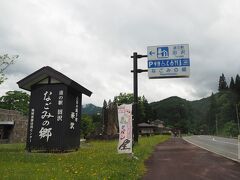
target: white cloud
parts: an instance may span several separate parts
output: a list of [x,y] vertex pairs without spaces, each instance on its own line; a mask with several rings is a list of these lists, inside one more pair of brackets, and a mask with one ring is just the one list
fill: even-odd
[[[132,92],[132,61],[130,57],[135,51],[141,54],[146,54],[146,46],[181,43],[190,43],[191,77],[187,79],[148,80],[146,73],[139,74],[139,95],[145,95],[149,101],[156,101],[174,95],[189,99],[195,99],[204,97],[217,90],[217,81],[222,72],[229,76],[234,76],[239,72],[240,66],[238,62],[239,40],[240,40],[239,27],[240,14],[238,10],[240,6],[238,0],[229,1],[225,0],[200,1],[194,0],[181,0],[160,1],[152,0],[147,1],[141,0],[106,0],[102,1],[84,0],[78,1],[54,0],[50,1],[44,0],[28,0],[16,1],[1,0],[0,5],[0,53],[19,54],[20,58],[17,63],[7,70],[8,80],[1,87],[0,93],[17,88],[14,82],[42,67],[48,65],[60,71],[92,91],[94,95],[90,98],[84,98],[83,103],[91,102],[100,106],[104,99],[109,99],[121,92]],[[146,59],[141,59],[138,63],[140,68],[146,69]]]

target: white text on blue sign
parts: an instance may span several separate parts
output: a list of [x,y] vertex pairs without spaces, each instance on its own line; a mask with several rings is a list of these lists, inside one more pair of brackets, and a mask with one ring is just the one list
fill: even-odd
[[190,66],[190,60],[188,59],[169,59],[167,60],[148,60],[148,68],[152,68],[165,67],[175,67]]

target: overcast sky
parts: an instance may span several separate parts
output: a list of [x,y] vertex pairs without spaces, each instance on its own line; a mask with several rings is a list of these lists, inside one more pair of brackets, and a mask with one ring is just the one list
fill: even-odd
[[[6,71],[7,81],[0,85],[0,96],[10,90],[19,90],[16,82],[33,72],[44,66],[50,66],[66,75],[93,92],[90,98],[84,97],[83,104],[90,103],[101,106],[104,99],[112,99],[121,92],[131,93],[133,89],[132,75],[130,71],[132,67],[131,53],[147,54],[147,46],[178,44],[189,44],[190,49],[191,73],[190,78],[172,79],[159,79],[149,80],[146,72],[139,75],[139,95],[145,95],[149,102],[157,101],[172,96],[178,96],[190,100],[194,100],[206,97],[217,90],[219,76],[224,73],[228,80],[240,72],[240,62],[239,58],[240,48],[240,0],[234,0],[117,0],[1,0],[0,5],[0,54],[19,55],[18,61]],[[139,68],[147,69],[147,59],[143,58],[139,60]]]

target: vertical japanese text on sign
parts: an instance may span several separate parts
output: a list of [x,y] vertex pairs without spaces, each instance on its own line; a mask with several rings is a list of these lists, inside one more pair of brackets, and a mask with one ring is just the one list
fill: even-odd
[[45,138],[46,138],[47,143],[49,139],[52,135],[52,131],[51,133],[52,129],[50,125],[49,127],[50,123],[50,120],[55,117],[51,114],[51,111],[50,113],[51,108],[50,108],[52,103],[51,100],[52,91],[45,91],[45,94],[44,92],[43,97],[44,105],[41,117],[42,121],[43,119],[41,130],[40,128],[39,135],[40,139]]
[[118,106],[118,112],[119,130],[119,138],[118,149],[118,153],[132,153],[132,104],[124,104],[120,106]]

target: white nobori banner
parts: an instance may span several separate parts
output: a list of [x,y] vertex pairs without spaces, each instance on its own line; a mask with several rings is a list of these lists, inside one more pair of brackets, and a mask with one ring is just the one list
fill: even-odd
[[118,149],[118,153],[132,153],[132,104],[124,104],[120,106],[118,106],[118,112],[119,130],[119,138]]

